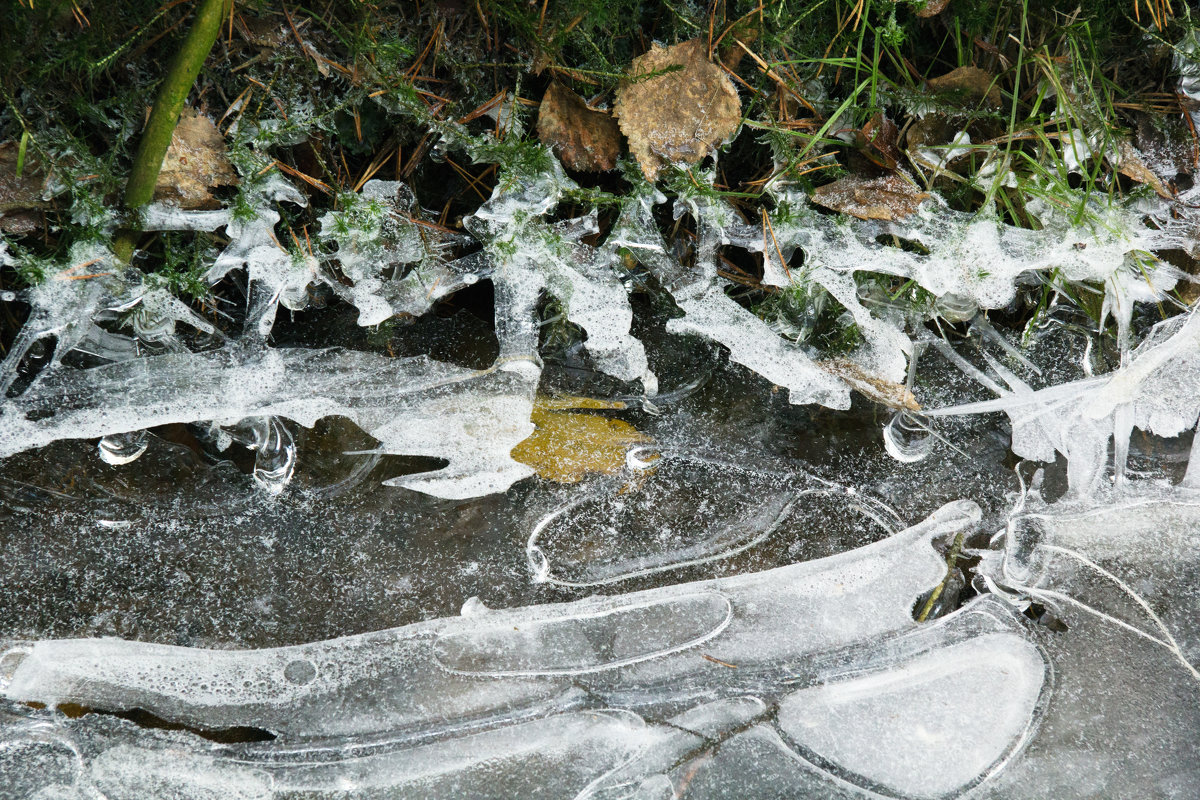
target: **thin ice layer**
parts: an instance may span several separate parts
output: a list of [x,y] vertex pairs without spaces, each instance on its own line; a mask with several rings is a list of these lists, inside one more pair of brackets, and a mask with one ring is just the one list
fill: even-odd
[[215,352],[171,354],[128,360],[88,370],[54,370],[18,398],[10,399],[0,420],[0,456],[30,449],[61,439],[99,437],[173,423],[207,421],[229,426],[251,417],[282,416],[309,427],[326,416],[346,416],[379,441],[378,452],[448,458],[450,462],[442,471],[393,479],[394,483],[442,497],[461,498],[502,491],[532,471],[508,457],[512,447],[532,433],[531,412],[536,377],[518,369],[473,371],[426,358],[394,359],[356,351],[288,349],[246,350],[232,346]]
[[746,469],[745,465],[667,451],[642,471],[610,481],[598,481],[572,492],[569,500],[538,520],[526,542],[526,558],[535,581],[564,586],[606,585],[656,573],[727,559],[759,546],[774,551],[785,548],[791,556],[813,544],[812,530],[821,529],[821,547],[832,553],[884,538],[904,526],[890,509],[850,489],[799,472],[762,472]]
[[1126,486],[1103,501],[1045,506],[1039,503],[1008,521],[1004,551],[989,554],[981,568],[984,574],[1005,590],[1056,606],[1067,606],[1093,615],[1106,623],[1132,630],[1173,656],[1200,682],[1200,545],[1194,532],[1200,527],[1200,497],[1194,489],[1150,485],[1140,482]]
[[[646,654],[641,664],[667,664],[670,672],[637,670],[619,657],[607,668],[595,669],[595,657],[618,656],[606,643],[614,635],[649,647],[674,625],[698,624],[704,613],[665,605],[724,593],[740,625],[764,602],[816,577],[844,586],[854,559],[837,557],[806,565],[674,589],[510,611],[475,610],[464,618],[305,646],[243,653],[135,645],[116,641],[43,643],[8,650],[1,662],[8,696],[20,695],[39,676],[78,696],[143,704],[176,718],[183,699],[206,700],[207,724],[228,726],[238,717],[223,705],[240,693],[255,698],[240,719],[270,714],[287,728],[276,741],[222,746],[179,732],[138,729],[122,720],[95,715],[38,726],[28,709],[4,719],[4,739],[25,755],[62,768],[44,773],[72,797],[98,790],[115,797],[169,794],[190,799],[218,791],[232,797],[572,797],[602,800],[629,797],[708,797],[736,786],[739,797],[867,796],[883,784],[899,796],[924,798],[991,782],[1026,745],[1044,694],[1045,664],[1014,613],[988,596],[928,626],[917,626],[909,614],[916,584],[887,601],[906,622],[887,632],[842,629],[829,639],[799,633],[821,610],[790,625],[782,617],[752,633],[760,654],[743,638],[740,664],[718,649],[723,630],[697,645]],[[460,675],[427,660],[429,648],[486,630],[490,644],[476,657],[573,657],[582,641],[593,647],[584,669],[571,675]],[[887,563],[874,582],[909,582],[935,560],[929,540],[973,519],[970,507],[958,504],[890,540],[864,549],[860,566],[872,572]],[[963,733],[976,722],[939,699],[964,695],[1002,707],[1004,724],[983,735]],[[882,765],[869,757],[877,740],[897,741],[897,758]],[[886,713],[832,714],[844,703],[886,704]],[[400,706],[428,715],[426,725],[397,725]],[[771,747],[747,761],[740,749],[749,737]],[[663,611],[649,626],[622,614]],[[505,631],[524,641],[518,648],[501,640]],[[356,685],[321,696],[339,681]],[[262,672],[234,674],[238,663]],[[334,717],[342,727],[312,727]],[[525,633],[542,627],[534,647]],[[122,673],[139,685],[112,683]],[[556,626],[568,639],[544,636]],[[828,717],[813,732],[812,715]],[[939,746],[920,746],[923,734]],[[839,744],[822,747],[821,735]]]
[[1200,728],[1200,630],[1196,622],[1200,601],[1200,558],[1195,535],[1200,519],[1200,500],[1192,490],[1135,482],[1102,501],[1059,503],[1047,506],[1031,495],[1027,508],[1015,515],[1005,530],[1003,551],[988,551],[978,569],[996,592],[1019,608],[1036,601],[1053,624],[1035,629],[1055,666],[1055,690],[1035,737],[982,796],[1068,798],[1153,796],[1171,798],[1191,797],[1200,778],[1200,742],[1194,733]]
[[[439,619],[382,632],[293,647],[236,652],[194,649],[108,640],[53,640],[13,645],[4,652],[5,675],[0,690],[8,699],[53,704],[72,702],[95,708],[142,708],[168,720],[212,727],[251,726],[273,730],[281,739],[398,730],[433,732],[468,721],[564,707],[581,687],[597,698],[639,696],[653,686],[656,702],[688,699],[723,685],[732,690],[762,670],[819,653],[829,653],[916,628],[910,611],[918,598],[942,580],[946,566],[930,542],[976,523],[980,509],[966,501],[946,505],[921,524],[875,544],[831,557],[758,573],[562,604],[499,611],[473,606],[464,617]],[[711,669],[719,662],[737,664],[739,669]]]
[[[1023,637],[994,632],[934,651],[891,669],[826,683],[790,694],[780,703],[778,721],[780,729],[805,749],[903,797],[938,798],[966,789],[1005,757],[1025,737],[1043,686],[1045,662],[1035,646]],[[959,706],[988,709],[984,722],[962,713]]]

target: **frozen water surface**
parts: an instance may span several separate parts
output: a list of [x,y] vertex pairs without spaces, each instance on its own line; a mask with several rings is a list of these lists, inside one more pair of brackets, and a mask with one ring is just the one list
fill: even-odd
[[[371,181],[320,219],[314,245],[280,243],[281,207],[305,198],[277,174],[249,183],[237,211],[146,210],[147,229],[221,231],[228,240],[204,280],[241,289],[243,305],[200,312],[97,245],[79,246],[47,281],[12,298],[29,312],[0,366],[0,542],[0,798],[545,797],[549,798],[1192,797],[1200,780],[1200,499],[1192,433],[1200,415],[1195,312],[1149,319],[1185,275],[1146,253],[1192,245],[1190,207],[1085,199],[1091,223],[1081,225],[1050,204],[1029,203],[1037,231],[956,213],[934,199],[904,222],[851,221],[817,211],[797,189],[780,185],[762,226],[715,196],[667,198],[640,184],[602,215],[574,204],[580,190],[554,162],[535,174],[505,174],[458,234],[440,225],[403,182]],[[571,395],[572,413],[635,426],[642,436],[574,484],[552,481],[512,454],[534,431],[539,395]],[[859,334],[833,361],[807,340],[803,326],[762,319],[732,296],[720,259],[731,252],[763,259],[763,283],[825,303]],[[1116,341],[1057,301],[1019,338],[987,316],[1037,281],[1091,286]],[[909,279],[933,297],[926,311],[900,308],[861,273]],[[687,217],[697,234],[689,250],[666,242],[660,222]],[[450,304],[490,289],[488,320]],[[1031,486],[1022,458],[1047,464]],[[448,122],[435,131],[449,142],[462,133]]]

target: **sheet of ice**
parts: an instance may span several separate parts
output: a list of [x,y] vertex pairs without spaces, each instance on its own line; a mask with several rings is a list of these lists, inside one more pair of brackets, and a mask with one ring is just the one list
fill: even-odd
[[[778,728],[801,747],[838,766],[905,797],[937,798],[957,793],[977,782],[1025,742],[1044,681],[1045,663],[1036,646],[1023,637],[994,632],[941,648],[887,671],[860,675],[791,693],[779,704]],[[963,706],[988,711],[979,719],[961,712]]]
[[1200,683],[1200,543],[1195,534],[1200,525],[1200,495],[1190,488],[1175,488],[1136,482],[1100,502],[1045,506],[1039,503],[1008,521],[1004,551],[987,555],[982,572],[1006,590],[1049,605],[1068,605],[1139,634],[1170,652]]
[[[270,742],[218,746],[187,733],[140,729],[122,720],[93,715],[71,720],[23,709],[0,721],[8,746],[55,767],[21,780],[58,786],[61,796],[172,797],[450,797],[705,798],[736,790],[738,797],[865,797],[879,794],[921,799],[988,785],[1026,747],[1047,693],[1047,666],[1020,618],[996,597],[984,597],[928,626],[912,622],[913,601],[939,578],[929,540],[972,522],[972,508],[962,503],[943,508],[934,518],[865,551],[765,573],[563,605],[499,611],[474,608],[468,616],[301,647],[238,653],[140,645],[119,641],[43,642],[9,649],[1,662],[5,696],[138,705],[170,719],[193,719],[202,709],[210,726],[267,723],[281,737]],[[851,630],[844,619],[824,636],[804,633],[844,601],[855,560],[881,583],[901,584]],[[798,587],[803,598],[814,581],[825,583],[823,608],[806,611],[803,601],[764,620],[761,605]],[[711,655],[729,630],[751,618],[761,624],[742,630],[740,664]],[[439,660],[466,642],[480,645],[470,657],[483,671],[446,671]],[[957,703],[999,706],[1001,723],[982,733]],[[705,627],[719,625],[708,640],[675,651],[669,640],[689,626]],[[552,665],[538,674],[503,674],[495,666],[516,656]],[[632,670],[621,641],[646,649],[641,664],[672,664],[667,673]],[[733,616],[724,629],[702,609],[720,596]],[[890,757],[874,759],[880,740],[895,746]],[[881,613],[893,624],[878,627]]]
[[17,398],[9,398],[0,417],[0,454],[7,455],[66,438],[97,438],[175,422],[207,421],[232,426],[248,418],[279,416],[311,428],[319,418],[335,415],[348,417],[380,442],[378,452],[448,458],[451,464],[438,472],[395,478],[388,482],[443,497],[470,497],[503,490],[532,471],[508,457],[512,447],[532,433],[531,412],[537,372],[522,371],[516,361],[499,369],[475,371],[423,358],[391,359],[369,353],[340,350],[271,349],[259,350],[232,347],[201,353],[171,353],[118,362],[89,370],[54,370]]
[[[286,648],[240,651],[203,650],[111,640],[53,640],[10,644],[1,655],[0,695],[16,701],[67,702],[108,709],[142,708],[166,719],[208,727],[250,726],[272,730],[281,739],[403,730],[433,732],[474,719],[518,715],[579,702],[572,693],[584,688],[594,700],[625,706],[648,692],[656,703],[680,702],[709,695],[719,686],[737,692],[738,683],[792,661],[872,643],[880,637],[917,628],[910,609],[945,575],[945,564],[930,543],[976,523],[980,509],[967,501],[946,505],[922,523],[872,545],[827,558],[752,574],[555,605],[499,610],[471,607],[467,616],[434,620],[388,631]],[[738,667],[713,670],[721,661]]]
[[666,726],[647,724],[639,715],[623,710],[600,710],[552,715],[488,730],[464,730],[455,738],[425,743],[331,741],[296,748],[218,746],[189,735],[142,731],[118,720],[30,732],[27,725],[24,740],[16,730],[5,731],[24,757],[37,756],[57,769],[22,776],[24,787],[35,789],[23,797],[107,798],[125,800],[148,797],[205,800],[296,798],[545,798],[549,800],[575,797],[593,780],[646,753],[660,750],[673,740],[700,738]]
[[[690,798],[745,797],[863,798],[870,797],[935,798],[969,796],[993,784],[1026,749],[1037,730],[1045,704],[1053,695],[1050,666],[1015,614],[996,598],[983,596],[928,627],[900,637],[883,640],[843,658],[840,663],[802,671],[804,686],[781,696],[776,715],[761,715],[754,726],[740,725],[730,737],[680,763],[669,773],[678,796]],[[988,714],[967,711],[987,707]]]
[[1059,621],[1054,630],[1038,628],[1038,639],[1055,664],[1055,690],[1036,736],[984,797],[1131,797],[1150,791],[1159,797],[1182,798],[1192,795],[1200,778],[1200,726],[1200,628],[1196,623],[1200,600],[1200,553],[1195,540],[1200,517],[1200,499],[1190,490],[1135,482],[1102,501],[1060,503],[1047,507],[1031,495],[1026,509],[1012,517],[1004,534],[1003,550],[987,552],[978,570],[999,594],[1019,606],[1032,601],[1042,604]]

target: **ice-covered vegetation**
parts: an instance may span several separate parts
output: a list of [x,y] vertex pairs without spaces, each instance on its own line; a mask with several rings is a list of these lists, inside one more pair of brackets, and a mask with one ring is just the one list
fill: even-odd
[[[153,205],[143,214],[149,230],[225,230],[229,243],[203,275],[210,286],[243,269],[248,287],[243,332],[229,338],[136,269],[122,269],[103,247],[75,248],[52,276],[26,292],[33,312],[3,364],[3,385],[10,388],[34,348],[54,348],[48,362],[19,393],[10,391],[0,423],[0,453],[11,454],[59,439],[128,434],[167,422],[234,426],[251,418],[281,416],[308,426],[326,415],[348,416],[381,442],[379,452],[440,457],[452,462],[444,475],[402,483],[442,496],[463,497],[500,491],[531,472],[506,456],[531,430],[528,419],[539,372],[538,303],[551,296],[585,336],[585,347],[596,368],[653,396],[658,389],[641,344],[630,334],[631,312],[621,254],[630,253],[683,311],[667,330],[703,336],[728,348],[731,358],[788,390],[791,403],[848,408],[853,387],[876,399],[904,381],[920,323],[944,316],[947,303],[961,320],[1011,304],[1021,286],[1047,280],[1104,287],[1103,316],[1114,315],[1123,348],[1136,302],[1163,302],[1185,274],[1148,254],[1178,245],[1187,226],[1159,209],[1126,208],[1096,197],[1083,223],[1050,206],[1029,204],[1041,227],[1022,229],[988,216],[958,213],[931,199],[908,220],[883,222],[820,214],[796,189],[783,188],[760,229],[727,202],[712,195],[680,196],[672,205],[675,219],[688,215],[697,229],[695,251],[687,264],[663,239],[653,213],[667,198],[647,183],[620,201],[613,231],[597,243],[597,211],[556,221],[550,218],[576,186],[545,150],[528,155],[535,167],[511,168],[465,225],[478,250],[458,258],[449,257],[450,242],[469,235],[446,233],[428,221],[403,182],[372,181],[321,219],[317,239],[337,245],[335,252],[287,251],[276,236],[280,202],[304,203],[296,189],[277,174],[238,197],[248,208],[189,212]],[[424,359],[397,361],[355,353],[272,347],[268,341],[279,308],[296,311],[308,306],[310,287],[320,282],[358,307],[360,325],[378,325],[398,314],[427,314],[436,301],[485,278],[493,282],[499,356],[490,370],[470,371]],[[959,410],[1034,407],[1014,426],[1017,454],[1043,460],[1102,449],[1084,430],[1116,425],[1119,449],[1131,424],[1170,437],[1195,423],[1196,411],[1183,407],[1178,420],[1153,402],[1163,395],[1146,381],[1165,368],[1176,382],[1192,327],[1173,322],[1160,328],[1087,404],[1077,425],[1052,421],[1044,409],[1050,395],[1062,406],[1072,385],[1035,392],[999,363],[993,364],[1016,398]],[[717,261],[722,247],[761,253],[765,284],[790,292],[825,292],[848,316],[862,340],[830,364],[817,348],[789,340],[731,298]],[[855,274],[861,271],[905,278],[934,300],[929,310],[899,314],[887,304],[870,308]],[[85,369],[63,366],[62,356],[97,339],[106,364]],[[209,335],[203,349],[191,349],[174,334],[177,322]],[[1095,464],[1079,467],[1081,486],[1093,484],[1100,471]],[[98,327],[105,318],[121,320],[131,331],[118,333]],[[255,442],[261,456],[272,458],[276,444]],[[419,395],[430,392],[441,399],[426,407]],[[799,253],[803,261],[793,273],[785,266]],[[1029,423],[1048,431],[1040,438],[1029,433]]]

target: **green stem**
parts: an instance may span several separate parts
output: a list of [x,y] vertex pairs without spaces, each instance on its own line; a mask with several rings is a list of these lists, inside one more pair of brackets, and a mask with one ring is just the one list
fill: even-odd
[[[132,211],[151,202],[159,173],[185,102],[207,57],[219,35],[222,22],[230,10],[233,0],[200,0],[194,21],[172,63],[160,88],[134,158],[124,196],[126,208]],[[114,244],[114,253],[125,263],[132,257],[137,232],[126,230],[121,232]]]
[[951,576],[951,572],[955,567],[960,554],[963,543],[963,534],[959,533],[953,542],[951,550],[947,558],[947,575],[932,592],[916,619],[919,622],[926,622],[934,607],[944,590]]

